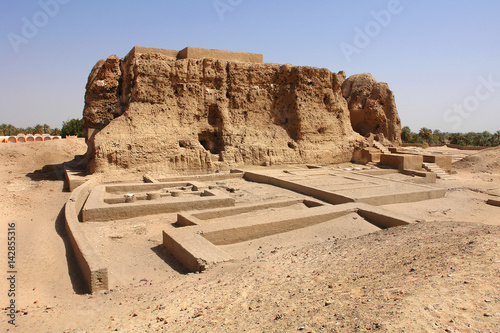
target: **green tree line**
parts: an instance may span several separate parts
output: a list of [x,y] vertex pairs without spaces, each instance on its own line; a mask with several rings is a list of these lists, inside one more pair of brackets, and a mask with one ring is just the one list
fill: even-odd
[[0,125],[0,136],[15,136],[20,133],[27,134],[49,134],[53,136],[63,136],[63,137],[76,135],[79,137],[84,137],[83,128],[83,119],[72,119],[67,121],[63,122],[61,129],[57,128],[52,128],[46,124],[38,124],[33,127],[25,127],[27,128],[16,127],[10,124],[6,124],[4,123]]
[[454,133],[442,132],[439,130],[434,130],[424,127],[420,129],[418,133],[413,133],[407,125],[402,130],[402,143],[434,144],[455,144],[465,146],[474,146],[491,147],[500,146],[500,131],[493,133],[486,131],[482,132]]

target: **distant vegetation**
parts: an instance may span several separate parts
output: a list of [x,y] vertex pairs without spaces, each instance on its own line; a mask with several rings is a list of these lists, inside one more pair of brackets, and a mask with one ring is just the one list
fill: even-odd
[[34,127],[18,128],[10,124],[0,124],[0,136],[15,136],[20,133],[27,134],[49,134],[53,136],[61,136],[76,135],[79,137],[84,137],[83,128],[83,119],[72,119],[62,123],[62,129],[56,128],[52,129],[49,125],[45,124],[42,125],[38,124]]
[[405,126],[402,130],[402,139],[403,143],[434,144],[455,144],[465,146],[474,146],[491,147],[500,146],[500,131],[498,131],[493,134],[487,131],[479,133],[472,132],[466,133],[454,133],[442,132],[438,130],[434,130],[424,127],[420,129],[418,133],[413,133],[409,127]]
[[70,135],[72,136],[75,135],[79,137],[84,137],[83,128],[83,120],[81,119],[72,119],[62,123],[61,134],[64,137]]

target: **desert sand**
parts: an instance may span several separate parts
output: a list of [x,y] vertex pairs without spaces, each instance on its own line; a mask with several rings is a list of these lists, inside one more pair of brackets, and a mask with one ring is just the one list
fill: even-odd
[[[500,332],[500,207],[487,205],[485,200],[500,194],[500,148],[480,152],[431,147],[430,152],[456,155],[455,180],[439,180],[433,186],[447,189],[445,198],[408,204],[385,205],[389,209],[420,218],[424,222],[382,230],[360,229],[359,235],[332,236],[333,231],[320,225],[226,247],[239,260],[219,265],[200,274],[187,272],[161,247],[161,235],[144,223],[125,222],[127,227],[114,234],[111,225],[96,226],[95,238],[116,248],[110,290],[93,295],[87,294],[64,227],[63,207],[71,194],[66,190],[61,164],[86,151],[83,139],[23,144],[0,144],[0,188],[3,195],[0,201],[2,253],[0,264],[7,276],[7,224],[15,221],[17,238],[16,327],[7,324],[8,284],[4,277],[0,283],[2,308],[1,330],[9,332],[271,332],[344,332],[365,331],[400,332]],[[142,175],[121,175],[120,179],[140,180]],[[357,223],[355,216],[346,216],[345,223]],[[139,242],[147,242],[147,251],[142,250]],[[118,258],[129,267],[116,264]],[[275,195],[262,189],[263,195]]]

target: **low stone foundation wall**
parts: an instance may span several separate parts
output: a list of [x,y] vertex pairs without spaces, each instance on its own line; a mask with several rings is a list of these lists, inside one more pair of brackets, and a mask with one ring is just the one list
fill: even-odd
[[276,186],[284,188],[306,195],[322,200],[331,204],[341,204],[345,203],[354,202],[354,200],[350,198],[331,192],[304,185],[278,178],[262,174],[250,172],[244,172],[244,179],[250,181],[254,182],[270,184]]
[[96,185],[94,181],[90,180],[75,189],[71,195],[65,206],[65,220],[67,233],[73,248],[79,266],[81,270],[89,291],[92,293],[108,289],[108,269],[94,250],[92,245],[84,234],[80,231],[80,221],[78,217],[85,202],[91,191],[92,187]]
[[470,146],[465,146],[453,144],[447,144],[446,146],[450,148],[453,148],[463,150],[482,150],[490,148],[488,147]]
[[256,211],[270,207],[276,207],[296,203],[298,200],[289,200],[235,208],[228,208],[219,214],[216,210],[197,214],[206,220],[202,220],[190,214],[179,214],[178,220],[183,227],[179,228],[170,228],[163,231],[163,243],[166,249],[187,269],[192,272],[203,271],[216,264],[233,260],[234,259],[219,246],[232,244],[286,232],[311,226],[336,219],[345,215],[355,213],[377,227],[383,229],[417,222],[413,218],[378,207],[371,206],[363,203],[349,203],[337,205],[330,205],[312,201],[304,203],[308,208],[265,218],[248,220],[234,217],[255,209]]
[[382,154],[380,162],[381,164],[391,166],[400,170],[409,170],[407,169],[416,170],[421,170],[423,163],[423,156],[406,154]]
[[500,207],[500,199],[490,199],[486,202],[490,205],[496,206]]

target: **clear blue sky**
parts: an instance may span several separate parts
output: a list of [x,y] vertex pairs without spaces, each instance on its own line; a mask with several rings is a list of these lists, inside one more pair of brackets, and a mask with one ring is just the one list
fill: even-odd
[[403,124],[415,131],[424,126],[445,131],[500,131],[500,1],[472,0],[429,1],[425,0],[342,1],[200,0],[156,1],[98,0],[44,0],[38,1],[0,0],[0,43],[0,123],[10,123],[18,127],[33,126],[39,122],[59,128],[64,120],[81,117],[84,103],[85,86],[89,72],[98,60],[113,54],[123,58],[134,45],[180,50],[186,46],[263,53],[265,62],[323,67],[335,72],[344,70],[348,76],[369,71],[378,81],[387,82],[395,94],[398,110]]

